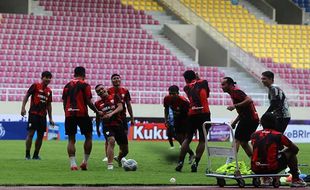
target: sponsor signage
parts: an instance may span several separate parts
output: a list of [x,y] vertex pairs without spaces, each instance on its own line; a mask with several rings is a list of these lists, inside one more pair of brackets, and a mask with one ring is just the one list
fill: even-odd
[[27,129],[26,131],[27,123],[27,122],[18,121],[16,122],[0,122],[0,140],[16,140],[25,139],[27,134]]

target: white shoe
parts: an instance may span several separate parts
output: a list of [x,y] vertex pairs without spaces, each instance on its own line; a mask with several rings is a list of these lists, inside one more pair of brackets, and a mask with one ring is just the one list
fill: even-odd
[[169,148],[171,149],[171,150],[176,148],[173,146]]
[[122,168],[125,162],[126,162],[126,158],[124,156],[121,160],[121,164]]
[[107,162],[108,160],[108,158],[106,157],[102,159],[103,162]]
[[107,167],[108,170],[113,170],[114,169],[113,165],[110,165],[110,163]]

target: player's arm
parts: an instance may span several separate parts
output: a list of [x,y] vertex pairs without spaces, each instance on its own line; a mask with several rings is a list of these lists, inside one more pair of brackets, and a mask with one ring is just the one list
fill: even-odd
[[234,104],[235,105],[229,106],[226,108],[231,111],[239,107],[243,107],[248,105],[254,101],[248,96],[246,96],[244,100],[242,102]]
[[50,100],[47,105],[47,111],[49,119],[49,121],[50,125],[54,126],[55,124],[52,118],[52,106]]
[[131,124],[132,125],[134,125],[134,120],[133,111],[132,107],[131,102],[132,101],[128,100],[126,102],[127,109],[130,116]]
[[98,110],[95,106],[91,100],[91,99],[86,98],[86,103],[91,110],[95,112],[96,115],[102,115],[102,113],[103,112],[99,111]]
[[164,109],[164,116],[165,124],[167,128],[169,127],[168,122],[169,108],[170,107],[165,106]]
[[111,118],[114,114],[119,113],[122,111],[123,111],[123,105],[120,101],[120,103],[117,103],[117,108],[110,113],[107,114],[102,117],[106,118]]
[[35,85],[33,83],[30,88],[28,90],[25,96],[24,97],[22,102],[21,113],[22,116],[26,115],[26,111],[25,107],[29,98],[33,93],[35,89]]
[[240,116],[239,114],[231,124],[231,126],[233,129],[237,126],[236,125],[240,120]]
[[99,115],[96,115],[96,129],[98,137],[100,137],[101,136],[100,129],[99,130],[101,120]]
[[273,112],[279,108],[280,106],[281,108],[281,101],[279,95],[279,90],[275,88],[272,88],[270,91],[271,98],[270,99],[270,105],[267,110],[266,112]]
[[281,144],[285,146],[286,147],[279,152],[284,152],[288,151],[294,153],[292,154],[297,154],[299,151],[299,149],[296,144],[295,144],[286,137],[287,136],[282,135],[281,138]]

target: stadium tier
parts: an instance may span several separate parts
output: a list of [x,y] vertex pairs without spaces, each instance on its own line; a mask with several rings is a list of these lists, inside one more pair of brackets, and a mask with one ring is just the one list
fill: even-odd
[[153,11],[163,11],[163,7],[158,4],[159,3],[154,0],[122,0],[120,1],[124,4],[131,5],[135,8],[134,9],[138,10]]
[[300,7],[300,8],[304,8],[306,12],[309,12],[310,14],[310,0],[294,0],[292,1]]
[[[268,24],[263,21],[258,19],[244,8],[240,5],[232,5],[230,1],[208,0],[194,1],[196,0],[180,0],[184,4],[197,14],[241,48],[263,62],[273,63],[273,65],[285,65],[283,66],[278,66],[278,70],[285,71],[283,67],[287,67],[293,72],[296,72],[293,70],[302,70],[302,72],[306,74],[310,67],[310,26],[302,25],[274,25]],[[292,82],[296,79],[304,79],[302,75],[287,75],[285,79],[290,83],[297,87],[305,94],[304,88],[310,88],[307,83],[302,83],[297,85]],[[292,77],[297,77],[293,81]]]
[[[141,28],[141,24],[160,24],[142,10],[136,10],[130,5],[125,5],[118,1],[105,0],[101,1],[94,0],[82,1],[59,0],[51,1],[42,0],[38,2],[48,11],[52,11],[53,16],[40,16],[13,14],[3,14],[3,19],[0,28],[0,40],[1,44],[0,55],[1,72],[0,81],[0,88],[6,88],[5,92],[1,92],[1,101],[21,101],[26,89],[34,82],[39,80],[41,71],[50,70],[54,77],[51,84],[54,94],[54,101],[61,101],[62,88],[72,77],[73,67],[78,66],[85,66],[87,70],[87,80],[93,87],[100,83],[110,86],[110,74],[119,73],[122,77],[124,86],[132,91],[133,103],[161,103],[159,96],[164,96],[167,92],[167,88],[174,83],[182,88],[185,84],[182,74],[187,69],[179,59],[149,34]],[[219,81],[223,74],[215,67],[198,67],[194,69],[203,77],[207,78],[212,92],[221,92]],[[218,101],[211,101],[210,104],[217,104]]]

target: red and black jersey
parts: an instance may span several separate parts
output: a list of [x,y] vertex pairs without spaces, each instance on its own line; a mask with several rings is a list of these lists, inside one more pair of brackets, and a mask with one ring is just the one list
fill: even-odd
[[210,113],[210,111],[208,101],[207,99],[209,96],[210,91],[208,86],[208,82],[205,80],[193,80],[192,82],[188,84],[184,87],[184,91],[187,95],[190,102],[189,115],[201,114],[206,113]]
[[123,118],[124,120],[126,117],[126,102],[131,101],[131,97],[128,89],[127,89],[123,87],[111,87],[108,89],[108,93],[111,95],[115,95],[117,94],[121,99],[121,101],[123,105],[123,112],[122,110],[121,115]]
[[[241,117],[242,118],[251,118],[251,120],[258,121],[259,119],[258,114],[255,107],[253,102],[246,106],[240,106],[236,107],[236,110]],[[245,100],[247,96],[243,91],[236,87],[234,87],[232,91],[230,93],[231,98],[233,102],[233,104],[236,104],[241,102]]]
[[33,83],[29,89],[28,88],[27,94],[31,95],[31,102],[29,112],[29,114],[32,114],[42,116],[46,116],[47,112],[47,105],[52,102],[52,92],[50,88],[46,86],[45,86],[41,83]]
[[174,95],[168,95],[164,97],[164,106],[167,110],[170,106],[171,110],[172,108],[174,121],[176,124],[185,124],[190,105],[188,101],[184,96]]
[[[102,113],[106,114],[113,112],[117,107],[117,104],[122,103],[120,97],[117,95],[110,95],[108,96],[95,102],[95,105],[98,110],[104,112]],[[103,123],[105,127],[121,126],[122,124],[123,119],[121,115],[121,113],[115,113],[111,118],[107,119],[103,119]]]
[[90,85],[84,81],[82,80],[74,79],[64,86],[62,98],[64,103],[65,117],[72,117],[70,116],[83,117],[88,116],[87,101],[87,99],[91,99],[92,98],[91,89]]
[[292,142],[285,136],[281,133],[275,130],[269,129],[266,129],[255,132],[251,137],[251,141],[253,148],[253,154],[251,160],[251,167],[253,171],[269,171],[276,170],[278,167],[278,160],[279,152],[283,147],[283,145],[287,147],[291,146]]

